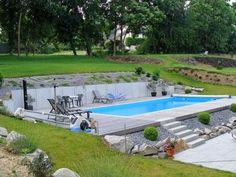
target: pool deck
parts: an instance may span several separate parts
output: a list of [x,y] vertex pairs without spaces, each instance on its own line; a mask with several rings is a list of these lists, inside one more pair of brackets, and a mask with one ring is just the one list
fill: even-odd
[[128,118],[120,117],[116,116],[98,115],[94,114],[93,117],[98,123],[98,134],[100,135],[113,134],[120,135],[124,134],[138,131],[142,130],[145,126],[152,125],[160,125],[161,123],[174,121],[177,120],[182,120],[188,118],[193,117],[197,115],[197,113],[204,111],[214,112],[220,110],[227,109],[232,103],[236,103],[236,97],[234,97],[229,99],[230,98],[221,99],[209,102],[201,103],[167,110],[164,110],[143,115],[130,117]]
[[[196,116],[198,112],[206,111],[213,112],[226,109],[233,103],[236,103],[236,97],[231,97],[233,98],[228,98],[207,102],[190,105],[177,108],[173,108],[168,110],[164,110],[150,113],[142,115],[134,116],[127,118],[116,116],[101,115],[95,114],[91,114],[91,117],[97,121],[97,134],[100,135],[114,134],[115,135],[122,135],[128,133],[136,132],[142,130],[149,125],[153,125],[157,126],[161,124],[161,123],[165,123],[177,120],[181,120],[189,118]],[[157,98],[146,97],[144,98],[138,98],[130,100],[126,100],[113,103],[112,105],[126,103],[141,101],[157,99]],[[86,107],[82,107],[82,109],[85,109],[93,107],[102,106],[106,106],[109,104],[104,104],[98,103],[100,104],[96,104],[86,105]],[[60,123],[62,127],[69,128],[69,122],[64,123]],[[42,119],[47,119],[47,116],[43,115],[36,115]],[[28,112],[29,117],[32,117],[32,113],[31,116]],[[54,124],[53,120],[51,123]]]

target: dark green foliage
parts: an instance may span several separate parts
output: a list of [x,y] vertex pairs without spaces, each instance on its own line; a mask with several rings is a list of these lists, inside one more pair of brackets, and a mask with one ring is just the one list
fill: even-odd
[[135,72],[137,75],[141,75],[141,74],[145,73],[145,72],[142,67],[137,67],[136,69],[135,67]]
[[129,46],[133,45],[137,46],[141,45],[144,41],[146,39],[142,38],[137,38],[131,37],[127,37],[125,40],[126,45]]
[[188,88],[186,89],[185,90],[185,94],[189,94],[192,93],[192,90]]
[[146,78],[147,76],[148,78],[152,76],[151,75],[148,71],[146,74]]
[[7,148],[8,151],[13,153],[16,154],[27,154],[32,152],[36,149],[36,145],[29,139],[25,137],[22,137],[13,142],[8,145]]
[[154,141],[156,140],[158,136],[158,132],[156,127],[146,127],[144,130],[144,137],[149,140]]
[[232,103],[234,104],[231,104],[230,109],[232,112],[236,112],[236,103]]
[[201,112],[200,114],[199,112],[197,116],[199,121],[200,122],[203,124],[207,124],[206,125],[210,123],[210,116],[209,112]]
[[159,79],[160,75],[160,71],[158,70],[157,70],[153,72],[152,78],[155,82],[156,81]]
[[0,89],[3,83],[3,76],[0,72]]
[[44,154],[42,153],[40,153],[38,157],[33,160],[33,162],[28,165],[29,171],[31,173],[35,176],[33,177],[45,177],[50,176],[51,168],[52,167],[48,167],[48,165],[47,161],[44,160]]

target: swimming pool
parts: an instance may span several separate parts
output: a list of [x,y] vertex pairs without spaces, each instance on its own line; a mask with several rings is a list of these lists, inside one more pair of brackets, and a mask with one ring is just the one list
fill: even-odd
[[117,116],[134,116],[147,113],[150,113],[163,110],[191,105],[195,104],[200,103],[217,100],[217,99],[221,99],[221,97],[181,97],[177,96],[179,97],[170,97],[146,101],[136,102],[132,103],[128,103],[116,105],[106,106],[88,109],[94,113],[99,114]]

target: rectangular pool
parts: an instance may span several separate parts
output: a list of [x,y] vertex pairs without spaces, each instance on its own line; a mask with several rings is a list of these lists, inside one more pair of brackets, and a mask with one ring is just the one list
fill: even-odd
[[99,114],[117,116],[134,116],[142,114],[150,113],[154,112],[168,109],[181,107],[194,104],[212,101],[219,99],[221,99],[221,97],[182,97],[176,96],[178,97],[170,97],[146,101],[135,102],[116,105],[106,106],[88,109],[94,113]]

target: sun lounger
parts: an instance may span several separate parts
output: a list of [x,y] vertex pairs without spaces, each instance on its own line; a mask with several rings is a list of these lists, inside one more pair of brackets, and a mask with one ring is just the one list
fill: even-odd
[[113,100],[110,98],[106,96],[102,96],[98,90],[93,90],[92,92],[94,96],[93,103],[99,102],[106,103],[111,103]]
[[[53,99],[47,99],[49,102],[52,108],[51,109],[50,113],[63,114],[61,115],[74,116],[72,117],[77,118],[76,114],[77,115],[82,116],[84,114],[86,114],[86,118],[89,119],[90,117],[90,115],[91,111],[85,111],[80,109],[74,108],[71,109],[65,108],[61,105],[57,103],[58,104],[55,104],[55,100]],[[63,120],[64,122],[64,119]]]
[[120,93],[116,94],[108,93],[108,97],[113,100],[124,100],[126,96],[125,94]]

